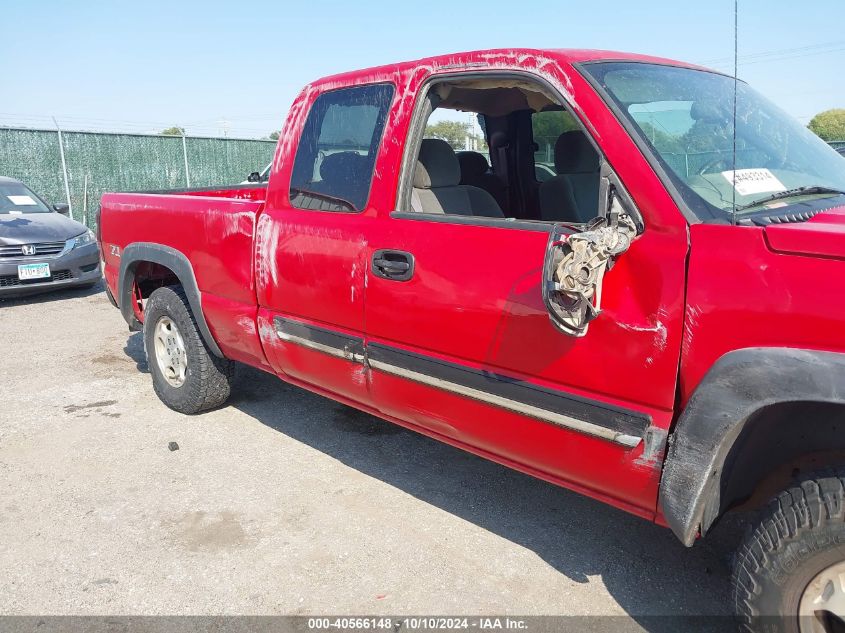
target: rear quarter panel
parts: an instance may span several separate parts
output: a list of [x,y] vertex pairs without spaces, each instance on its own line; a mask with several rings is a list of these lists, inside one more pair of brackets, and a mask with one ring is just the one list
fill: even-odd
[[110,289],[115,296],[119,296],[117,285],[121,261],[120,255],[129,244],[143,242],[166,245],[184,254],[191,263],[198,287],[202,295],[203,308],[210,328],[221,349],[227,357],[262,366],[266,364],[258,341],[255,323],[257,310],[253,269],[252,251],[256,217],[264,205],[260,200],[205,196],[193,194],[130,194],[108,193],[103,196],[101,206],[101,243],[105,264],[105,276]]

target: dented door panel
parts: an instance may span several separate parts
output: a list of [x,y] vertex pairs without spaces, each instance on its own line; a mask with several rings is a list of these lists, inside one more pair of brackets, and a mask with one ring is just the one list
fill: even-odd
[[[402,209],[384,211],[368,236],[370,250],[393,249],[414,255],[414,276],[401,284],[368,274],[366,306],[367,347],[399,350],[421,359],[411,373],[383,366],[371,355],[369,373],[373,400],[385,414],[400,417],[423,428],[570,487],[604,495],[643,513],[654,512],[662,453],[673,410],[684,301],[686,227],[681,217],[666,216],[665,192],[640,155],[632,159],[629,138],[584,81],[549,64],[540,75],[557,86],[587,123],[643,217],[647,228],[604,276],[601,315],[591,323],[584,337],[567,336],[552,324],[542,296],[543,266],[550,225],[537,223],[532,231],[416,218]],[[461,378],[464,371],[476,372],[491,379],[480,385]],[[428,75],[420,73],[409,78],[408,92],[415,93]],[[506,69],[509,61],[503,55],[495,67]],[[552,394],[537,401],[536,389]],[[572,399],[585,406],[570,408]]]
[[[675,242],[658,232],[640,237],[604,278],[603,312],[583,338],[569,337],[553,326],[543,301],[541,283],[547,232],[463,225],[392,218],[381,234],[371,235],[372,244],[414,253],[415,277],[401,284],[369,276],[367,290],[367,341],[533,385],[588,402],[587,413],[573,412],[572,417],[626,433],[604,407],[609,405],[648,419],[635,447],[560,425],[455,394],[454,388],[425,385],[371,368],[371,383],[376,404],[389,415],[407,415],[413,422],[573,484],[627,497],[643,508],[653,508],[659,476],[659,461],[644,437],[649,433],[660,435],[670,424],[679,346],[683,293],[674,278],[661,276],[663,262],[684,256],[674,248]],[[550,404],[544,408],[559,412],[560,405]]]

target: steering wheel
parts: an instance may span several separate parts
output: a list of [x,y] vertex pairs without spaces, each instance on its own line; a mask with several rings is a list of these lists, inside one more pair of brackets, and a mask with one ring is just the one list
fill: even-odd
[[788,159],[786,155],[774,157],[767,163],[766,168],[790,171],[802,171],[801,167],[797,165],[792,161]]
[[724,157],[718,157],[703,165],[697,172],[697,175],[701,176],[707,173],[712,173],[713,170],[711,168],[721,165],[725,168],[720,171],[731,170],[731,164],[732,160]]

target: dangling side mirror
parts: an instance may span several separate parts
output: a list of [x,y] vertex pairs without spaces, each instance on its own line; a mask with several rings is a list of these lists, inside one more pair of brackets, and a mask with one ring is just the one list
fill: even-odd
[[546,249],[543,273],[543,299],[553,324],[568,336],[579,337],[586,335],[589,323],[600,315],[602,284],[605,274],[621,254],[628,250],[632,242],[644,229],[639,215],[620,183],[608,166],[603,164],[600,193],[603,209],[599,216],[584,226],[583,231],[566,224],[556,224],[550,233]]

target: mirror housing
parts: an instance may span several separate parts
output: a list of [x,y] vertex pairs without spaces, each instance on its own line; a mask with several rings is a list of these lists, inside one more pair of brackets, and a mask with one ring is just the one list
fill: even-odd
[[69,205],[66,203],[59,203],[53,205],[53,210],[56,212],[66,216],[69,215]]
[[257,183],[261,181],[261,177],[260,172],[256,171],[254,171],[249,174],[247,178],[247,181],[253,183]]
[[600,315],[603,276],[644,229],[641,217],[620,182],[605,163],[602,167],[600,187],[601,214],[581,229],[564,223],[555,224],[550,233],[545,255],[542,286],[543,299],[551,320],[557,329],[570,336],[583,337],[587,332],[589,323]]

